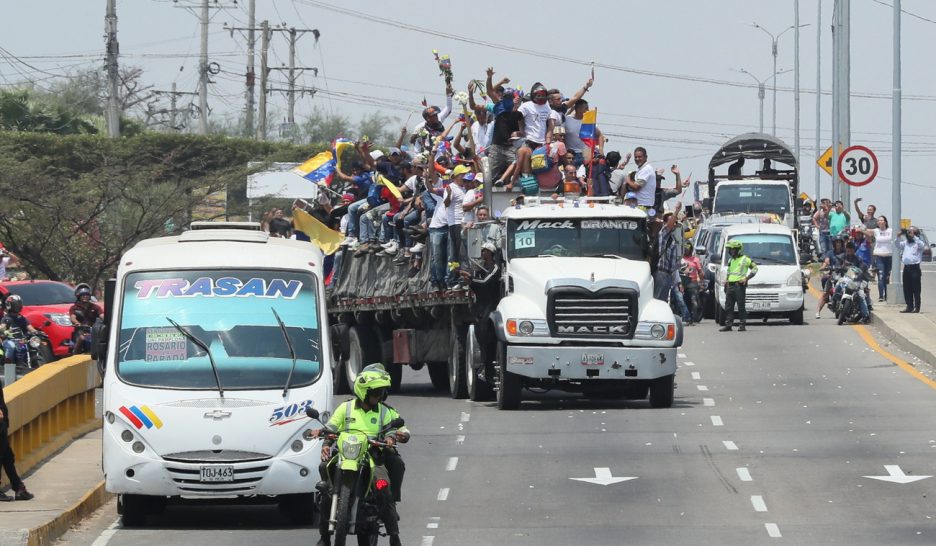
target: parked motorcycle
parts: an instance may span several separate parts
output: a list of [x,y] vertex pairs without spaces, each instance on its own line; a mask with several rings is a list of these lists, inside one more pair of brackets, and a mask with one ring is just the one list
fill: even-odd
[[43,332],[38,330],[34,333],[25,332],[19,328],[11,328],[7,334],[7,338],[13,340],[16,346],[14,357],[14,361],[17,366],[29,369],[35,369],[54,360],[54,356],[48,336]]
[[[358,545],[375,546],[381,533],[380,503],[393,501],[389,482],[386,478],[378,478],[376,470],[381,464],[381,448],[391,447],[382,439],[405,424],[403,418],[396,418],[385,427],[377,437],[369,437],[365,432],[349,428],[333,433],[326,431],[321,432],[328,438],[336,441],[332,449],[333,456],[327,463],[327,490],[321,493],[331,495],[329,530],[333,535],[333,545],[345,546],[348,535],[356,535]],[[321,423],[317,409],[309,408],[306,412],[309,417]]]
[[837,316],[839,326],[847,322],[853,323],[857,322],[862,318],[860,310],[861,304],[860,300],[864,300],[865,305],[867,306],[866,293],[868,286],[868,281],[864,272],[861,268],[853,266],[848,268],[844,275],[841,277],[837,285],[836,291],[840,293],[840,308]]

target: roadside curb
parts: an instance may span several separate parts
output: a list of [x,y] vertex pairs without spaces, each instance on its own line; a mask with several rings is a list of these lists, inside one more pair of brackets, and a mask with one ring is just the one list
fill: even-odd
[[50,521],[46,523],[28,530],[28,535],[23,537],[25,541],[21,543],[30,546],[45,546],[50,544],[65,533],[73,526],[108,502],[114,495],[105,491],[105,483],[102,479],[98,484],[84,494],[81,499]]
[[880,331],[884,338],[894,343],[903,350],[932,365],[936,365],[936,354],[922,348],[918,345],[910,341],[872,311],[871,314],[871,323]]

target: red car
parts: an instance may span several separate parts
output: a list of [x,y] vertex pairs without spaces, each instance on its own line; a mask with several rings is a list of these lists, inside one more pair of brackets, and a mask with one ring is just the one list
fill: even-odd
[[22,314],[29,320],[32,326],[46,333],[56,358],[69,356],[74,328],[71,323],[68,312],[71,306],[75,301],[74,288],[65,283],[46,280],[35,280],[33,281],[12,281],[0,283],[0,300],[4,301],[9,294],[17,294],[22,298],[23,306]]

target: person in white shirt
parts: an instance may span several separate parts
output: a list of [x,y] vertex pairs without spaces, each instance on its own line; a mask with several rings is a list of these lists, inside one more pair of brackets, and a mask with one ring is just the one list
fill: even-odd
[[443,203],[446,211],[446,219],[448,227],[448,259],[449,273],[447,279],[447,287],[457,290],[460,286],[460,277],[458,273],[461,263],[462,222],[465,214],[464,204],[465,200],[465,176],[471,172],[470,168],[464,165],[458,165],[452,172],[452,180],[445,190]]
[[876,218],[877,228],[866,230],[866,235],[873,238],[874,242],[873,255],[873,265],[877,272],[879,298],[878,302],[884,302],[887,298],[887,287],[889,282],[892,269],[893,247],[893,234],[886,216],[882,215]]
[[523,103],[518,110],[523,117],[523,127],[525,142],[517,152],[517,164],[521,167],[514,171],[510,186],[515,186],[522,173],[528,175],[532,173],[530,161],[533,150],[545,145],[550,146],[552,134],[559,115],[547,103],[547,88],[542,84],[538,82],[533,85],[531,92],[531,101]]
[[919,228],[911,227],[901,231],[901,237],[896,241],[896,245],[901,249],[901,259],[903,266],[902,279],[906,308],[899,312],[903,313],[919,313],[921,306],[921,288],[922,274],[921,265],[925,244],[919,235]]
[[655,197],[657,186],[657,178],[655,170],[651,164],[647,161],[647,153],[645,148],[641,147],[636,147],[634,153],[634,159],[638,169],[634,181],[628,180],[626,183],[629,190],[637,194],[638,206],[645,208],[652,208],[655,203]]

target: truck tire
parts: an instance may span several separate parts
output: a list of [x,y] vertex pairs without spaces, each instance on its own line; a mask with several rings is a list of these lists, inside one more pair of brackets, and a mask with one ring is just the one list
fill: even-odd
[[467,362],[465,356],[465,342],[467,334],[467,327],[464,325],[452,324],[450,331],[450,346],[449,357],[447,363],[450,394],[453,399],[463,399],[467,397],[466,374]]
[[672,374],[651,380],[649,391],[649,401],[652,408],[671,408],[674,400],[674,378],[675,374]]
[[449,390],[449,385],[448,366],[447,362],[430,362],[427,366],[432,384],[435,389],[439,391],[444,391]]
[[402,377],[404,365],[395,363],[392,363],[386,366],[386,367],[391,379],[390,393],[398,393],[400,390],[402,381]]
[[348,357],[345,363],[345,377],[348,385],[353,385],[355,379],[360,371],[368,365],[379,361],[379,352],[376,346],[376,341],[369,333],[366,328],[356,325],[348,329],[348,338],[349,346]]
[[333,390],[334,394],[339,395],[350,394],[351,392],[350,386],[346,378],[346,371],[347,361],[336,358],[333,358],[332,372]]
[[[493,397],[494,393],[492,385],[486,378],[493,378],[493,374],[490,374],[490,363],[483,360],[485,352],[480,346],[475,331],[475,324],[468,327],[465,352],[466,370],[466,380],[469,398],[473,401],[480,402],[490,401]],[[474,366],[482,361],[481,370]]]
[[506,355],[507,347],[505,342],[498,342],[497,347],[497,368],[499,383],[497,391],[497,404],[499,410],[514,410],[518,409],[521,401],[521,394],[522,384],[519,376],[506,370]]

